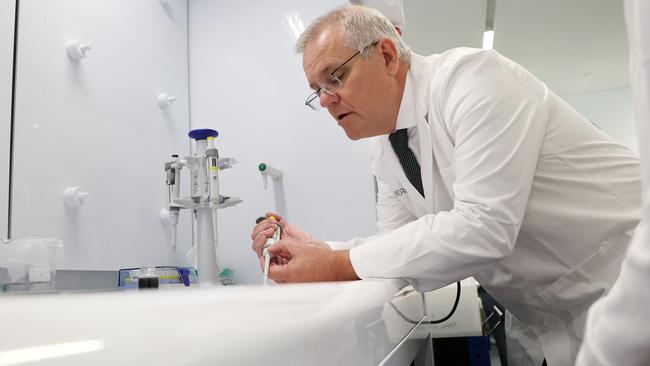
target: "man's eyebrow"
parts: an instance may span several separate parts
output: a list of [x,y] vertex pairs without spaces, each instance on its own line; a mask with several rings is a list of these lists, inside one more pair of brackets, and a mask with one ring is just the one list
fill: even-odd
[[340,62],[336,61],[338,62],[331,62],[327,63],[323,69],[320,73],[320,74],[325,75],[330,73],[338,66]]
[[[326,64],[325,64],[323,68],[322,67],[320,71],[318,71],[318,76],[321,77],[328,75],[337,65],[335,62],[330,62]],[[309,83],[309,87],[313,90],[316,91],[320,86],[316,84],[313,83]]]

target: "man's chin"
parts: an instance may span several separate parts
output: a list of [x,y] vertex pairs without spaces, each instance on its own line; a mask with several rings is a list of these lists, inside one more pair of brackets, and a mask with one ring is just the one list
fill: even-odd
[[359,131],[355,131],[346,129],[344,127],[344,130],[347,136],[350,140],[354,140],[354,141],[362,139],[374,137],[382,135],[386,135],[392,132],[385,132],[387,133],[381,132],[365,133],[365,134]]
[[357,131],[353,131],[346,129],[344,129],[345,132],[347,136],[350,140],[354,140],[355,141],[363,138],[366,137],[362,135]]

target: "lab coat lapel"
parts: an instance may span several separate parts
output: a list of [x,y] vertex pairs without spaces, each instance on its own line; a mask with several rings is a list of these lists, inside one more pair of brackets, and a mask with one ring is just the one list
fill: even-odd
[[418,195],[427,213],[434,213],[433,186],[433,161],[431,137],[431,131],[428,123],[422,116],[418,116],[416,124],[419,139],[420,151],[420,166],[424,191],[425,195],[424,199]]
[[439,166],[447,166],[449,154],[453,155],[453,148],[449,149],[444,139],[447,134],[441,129],[441,125],[430,107],[430,94],[433,69],[430,60],[413,53],[410,68],[411,80],[413,80],[413,93],[418,135],[420,144],[420,162],[425,196],[424,203],[427,214],[450,210],[453,206],[453,198],[447,193],[451,191],[452,179],[448,182]]

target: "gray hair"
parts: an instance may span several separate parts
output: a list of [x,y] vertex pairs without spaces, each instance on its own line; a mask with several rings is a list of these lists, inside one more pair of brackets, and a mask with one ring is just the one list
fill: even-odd
[[367,46],[377,41],[382,38],[387,38],[393,41],[396,46],[400,61],[405,62],[409,62],[411,57],[409,48],[403,41],[391,22],[383,15],[378,11],[372,8],[358,5],[348,5],[333,10],[315,20],[307,27],[298,40],[296,46],[296,52],[300,53],[304,52],[305,47],[325,29],[332,24],[338,23],[344,38],[345,46],[362,52],[361,57],[367,57],[369,53]]

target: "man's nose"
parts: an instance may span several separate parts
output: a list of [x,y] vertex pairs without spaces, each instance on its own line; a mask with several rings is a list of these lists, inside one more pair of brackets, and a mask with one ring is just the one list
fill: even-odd
[[322,92],[320,95],[320,105],[324,108],[328,108],[331,104],[336,102],[337,100],[338,102],[339,97],[337,93],[331,94],[325,93],[327,92]]

